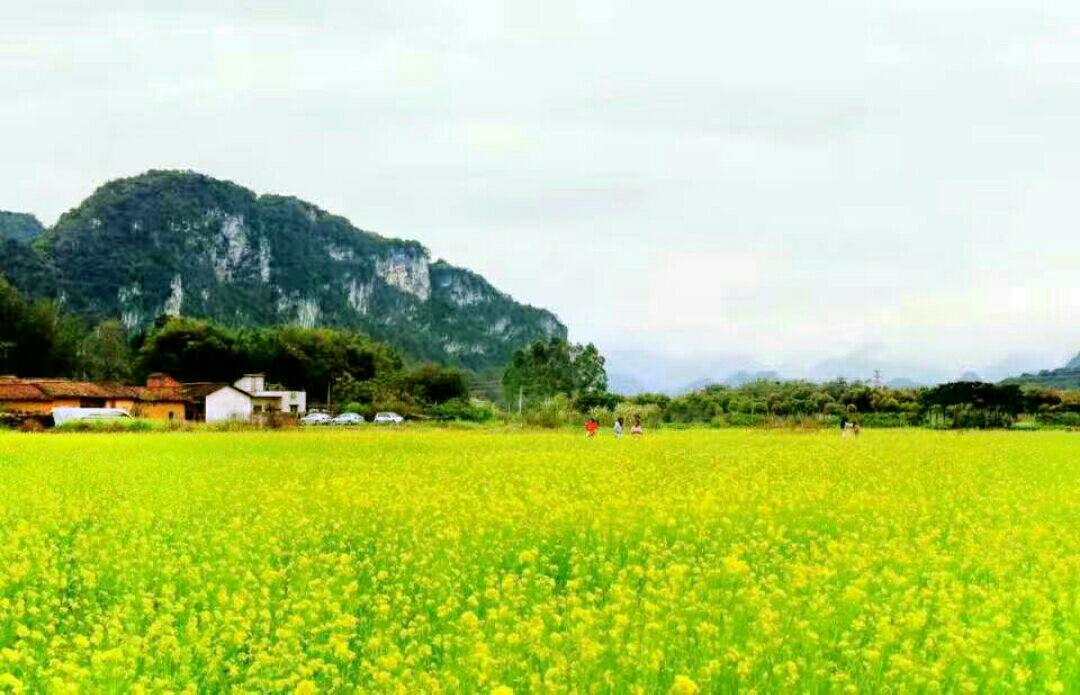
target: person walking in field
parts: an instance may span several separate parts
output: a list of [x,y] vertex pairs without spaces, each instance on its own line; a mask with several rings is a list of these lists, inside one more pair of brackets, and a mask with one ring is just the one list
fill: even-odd
[[587,438],[595,438],[598,428],[598,423],[595,418],[589,418],[585,425],[585,430]]
[[640,415],[635,415],[634,423],[629,433],[633,436],[639,436],[643,434],[642,424]]
[[613,431],[616,438],[620,438],[623,433],[623,419],[620,417],[616,419],[613,427]]

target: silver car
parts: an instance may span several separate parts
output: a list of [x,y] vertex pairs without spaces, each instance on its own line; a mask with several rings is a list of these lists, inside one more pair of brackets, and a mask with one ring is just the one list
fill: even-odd
[[386,411],[376,413],[376,414],[373,420],[376,423],[382,423],[399,424],[403,422],[404,418],[400,415],[394,412]]
[[347,426],[352,425],[356,425],[366,422],[363,416],[357,413],[348,412],[340,414],[331,420],[329,424],[336,425],[342,425]]
[[332,420],[331,416],[325,413],[318,412],[314,412],[306,415],[300,419],[300,423],[304,425],[322,425],[329,424]]

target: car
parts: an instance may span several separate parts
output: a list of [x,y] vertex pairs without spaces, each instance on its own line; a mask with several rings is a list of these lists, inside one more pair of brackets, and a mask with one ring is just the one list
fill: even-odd
[[133,419],[131,415],[127,410],[119,408],[90,408],[68,407],[53,408],[51,412],[55,426],[59,427],[69,422],[83,421],[106,422],[124,421]]
[[321,412],[313,412],[306,415],[300,419],[300,423],[306,425],[322,425],[330,423],[333,420],[329,414]]
[[382,423],[399,424],[404,421],[404,418],[400,415],[394,412],[386,411],[376,413],[373,422],[378,423]]
[[338,415],[331,420],[329,424],[336,425],[357,425],[365,422],[364,417],[357,413],[347,412]]

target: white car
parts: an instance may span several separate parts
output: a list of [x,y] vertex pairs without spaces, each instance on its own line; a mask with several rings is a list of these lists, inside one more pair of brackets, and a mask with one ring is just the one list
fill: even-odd
[[306,415],[300,419],[300,423],[306,425],[322,425],[330,423],[332,420],[331,416],[326,413],[318,412],[314,412]]
[[373,422],[378,423],[384,423],[399,424],[403,422],[404,418],[398,414],[393,412],[385,411],[376,413]]
[[356,425],[366,422],[363,416],[357,413],[348,412],[340,414],[331,420],[330,424],[335,425]]
[[129,420],[133,419],[128,411],[120,408],[93,408],[59,407],[51,410],[55,426],[59,427],[69,422],[82,421],[113,422],[119,420]]

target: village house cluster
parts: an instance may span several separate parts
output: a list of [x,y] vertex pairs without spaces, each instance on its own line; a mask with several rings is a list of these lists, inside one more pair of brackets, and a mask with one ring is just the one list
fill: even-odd
[[149,376],[144,387],[50,378],[37,379],[0,376],[0,412],[16,417],[47,418],[55,408],[119,408],[128,411],[132,416],[165,421],[251,421],[277,414],[285,416],[300,417],[307,411],[306,392],[278,388],[268,385],[264,374],[248,374],[231,384],[214,382],[182,383],[163,373],[156,373]]

